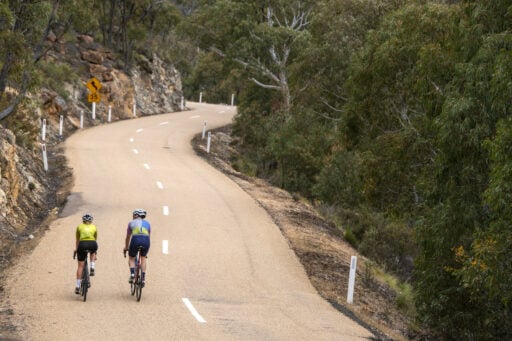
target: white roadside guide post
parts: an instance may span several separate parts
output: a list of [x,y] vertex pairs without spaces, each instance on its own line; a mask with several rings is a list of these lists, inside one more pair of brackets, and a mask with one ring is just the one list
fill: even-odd
[[96,102],[92,102],[92,119],[95,120],[96,116]]
[[205,120],[204,123],[202,133],[202,139],[206,138],[205,137],[206,127],[207,123]]
[[184,98],[182,95],[181,100],[181,102],[180,107],[183,112],[184,108]]
[[202,92],[200,92],[199,101],[199,103],[202,103]]
[[207,153],[210,153],[211,137],[211,132],[208,132],[207,147]]
[[231,106],[234,106],[234,98],[235,94],[232,94],[231,99]]
[[42,131],[41,135],[42,141],[45,141],[46,133],[46,119],[43,119],[42,124]]
[[83,109],[80,114],[80,127],[82,130],[84,121],[83,114]]
[[134,99],[133,104],[133,109],[132,107],[133,116],[136,117],[136,102]]
[[351,304],[353,303],[353,299],[355,282],[356,271],[357,263],[357,257],[355,256],[351,256],[351,261],[349,277],[349,281],[347,298],[347,302]]
[[59,136],[62,137],[63,133],[63,115],[60,115],[59,131]]
[[42,147],[43,158],[44,170],[47,171],[48,169],[48,162],[47,157],[46,146],[43,142]]
[[108,111],[108,121],[110,124],[111,120],[111,107],[109,104]]

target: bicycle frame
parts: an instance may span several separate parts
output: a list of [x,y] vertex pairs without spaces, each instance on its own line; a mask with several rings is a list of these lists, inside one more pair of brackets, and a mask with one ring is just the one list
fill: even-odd
[[[135,295],[138,302],[139,300],[140,302],[142,291],[143,286],[142,279],[142,274],[141,253],[142,248],[140,245],[137,250],[137,253],[135,257],[135,275],[133,281],[130,286],[132,296]],[[125,258],[126,256],[126,251],[125,253]]]

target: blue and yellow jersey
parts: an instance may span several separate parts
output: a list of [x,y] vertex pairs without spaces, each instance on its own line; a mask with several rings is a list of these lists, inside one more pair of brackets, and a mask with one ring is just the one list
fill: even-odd
[[148,221],[141,219],[134,219],[128,223],[127,232],[129,235],[136,236],[147,236],[149,237],[151,230],[150,224]]
[[77,227],[76,232],[76,236],[77,240],[81,241],[92,240],[96,240],[97,238],[97,229],[95,225],[91,224],[88,224],[82,223]]

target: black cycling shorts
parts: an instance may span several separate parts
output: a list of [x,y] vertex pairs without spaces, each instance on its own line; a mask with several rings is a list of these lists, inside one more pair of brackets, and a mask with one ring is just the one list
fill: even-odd
[[141,246],[142,248],[141,252],[141,256],[146,257],[150,247],[150,239],[148,236],[142,235],[133,235],[130,242],[129,248],[129,252],[128,252],[130,257],[134,257],[136,256],[138,247]]
[[86,256],[87,254],[86,250],[88,250],[92,253],[96,253],[98,249],[98,245],[96,241],[94,240],[88,240],[84,241],[80,241],[77,250],[77,257],[78,261],[85,261]]

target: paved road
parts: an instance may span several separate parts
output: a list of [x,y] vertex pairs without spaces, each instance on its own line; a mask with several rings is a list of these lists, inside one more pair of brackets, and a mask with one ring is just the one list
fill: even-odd
[[[319,296],[309,282],[302,267],[275,225],[263,209],[233,182],[194,154],[190,142],[193,136],[202,131],[204,122],[211,128],[229,123],[234,115],[234,109],[230,107],[191,103],[192,111],[133,119],[80,131],[66,141],[66,154],[74,171],[75,185],[64,209],[33,253],[12,270],[6,291],[18,317],[22,318],[25,340],[181,340],[359,340],[371,337],[371,333],[335,310]],[[137,302],[129,293],[127,260],[122,255],[126,225],[134,208],[145,208],[153,227],[147,279],[141,302]],[[93,279],[87,302],[82,302],[74,293],[76,262],[72,259],[75,229],[85,211],[91,213],[99,230],[99,250],[96,275]]]

